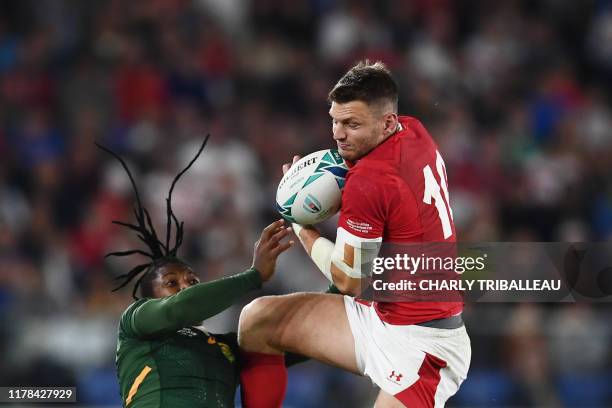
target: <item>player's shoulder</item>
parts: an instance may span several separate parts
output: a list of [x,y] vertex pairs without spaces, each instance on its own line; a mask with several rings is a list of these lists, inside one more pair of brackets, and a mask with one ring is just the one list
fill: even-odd
[[119,336],[125,336],[130,337],[135,336],[134,325],[134,316],[136,311],[142,304],[146,303],[150,299],[144,298],[137,300],[129,305],[124,311],[121,316],[119,323]]
[[437,147],[434,140],[422,122],[417,118],[409,116],[402,116],[398,118],[401,127],[400,134],[400,142],[401,146],[400,149],[417,149],[421,150],[426,149],[436,149]]
[[138,308],[138,307],[149,300],[149,298],[142,298],[137,300],[136,300],[127,307],[122,314],[121,320],[122,319],[123,321],[123,319],[131,317]]
[[411,116],[406,115],[398,116],[398,121],[402,127],[402,129],[409,129],[416,133],[420,133],[424,130],[426,130],[422,122],[418,118]]

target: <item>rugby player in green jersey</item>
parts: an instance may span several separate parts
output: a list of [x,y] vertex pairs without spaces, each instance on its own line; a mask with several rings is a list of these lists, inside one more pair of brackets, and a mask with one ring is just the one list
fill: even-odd
[[[236,333],[210,334],[201,326],[202,321],[219,313],[238,301],[242,295],[259,287],[273,275],[277,257],[292,245],[294,241],[280,242],[292,229],[284,227],[282,219],[265,227],[255,246],[252,267],[244,272],[211,282],[201,283],[192,268],[176,256],[183,238],[183,224],[179,223],[171,208],[171,193],[179,178],[195,161],[206,145],[207,137],[193,160],[173,181],[167,200],[167,227],[165,243],[159,239],[146,209],[142,207],[136,185],[124,161],[110,150],[100,147],[118,159],[127,172],[135,192],[137,203],[135,224],[113,221],[135,231],[149,249],[115,252],[108,255],[123,256],[139,254],[150,260],[118,278],[124,279],[118,290],[140,275],[133,289],[134,302],[123,313],[119,325],[116,363],[122,400],[125,407],[136,408],[149,407],[233,407],[235,392],[238,384],[240,365]],[[170,243],[170,228],[175,225],[175,244]],[[136,296],[139,287],[142,298]]]

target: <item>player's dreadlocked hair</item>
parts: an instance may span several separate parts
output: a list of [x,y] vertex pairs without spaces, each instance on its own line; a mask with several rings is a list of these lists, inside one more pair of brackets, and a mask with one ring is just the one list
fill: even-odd
[[[137,300],[137,290],[145,276],[162,266],[172,263],[187,265],[177,257],[177,252],[183,242],[184,222],[179,222],[172,209],[171,203],[173,190],[180,177],[189,169],[198,158],[206,146],[210,135],[206,136],[196,155],[183,170],[178,173],[171,184],[166,201],[167,220],[165,242],[161,241],[154,227],[148,210],[143,207],[135,181],[125,161],[118,155],[109,149],[97,143],[95,145],[115,158],[119,161],[127,173],[136,197],[136,205],[134,212],[136,219],[136,224],[119,221],[111,221],[115,224],[123,226],[136,232],[139,239],[147,245],[148,251],[137,249],[109,253],[104,257],[115,256],[127,256],[135,254],[139,254],[149,258],[149,262],[136,266],[127,273],[114,278],[123,282],[112,291],[116,291],[124,287],[140,274],[142,274],[137,280],[132,292],[132,297]],[[175,226],[175,240],[172,247],[170,241],[173,222]]]

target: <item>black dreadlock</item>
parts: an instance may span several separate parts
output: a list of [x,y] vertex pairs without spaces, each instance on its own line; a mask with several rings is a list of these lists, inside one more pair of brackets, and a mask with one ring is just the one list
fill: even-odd
[[[144,277],[150,272],[165,264],[171,263],[186,264],[177,257],[177,252],[183,241],[184,223],[179,222],[172,209],[171,204],[173,190],[178,180],[193,164],[198,158],[204,149],[211,135],[207,134],[196,155],[182,171],[177,174],[172,183],[166,201],[167,225],[165,242],[160,241],[152,222],[149,212],[143,207],[135,181],[125,161],[118,155],[109,149],[97,143],[95,145],[115,158],[119,161],[127,173],[135,194],[137,205],[134,211],[137,223],[133,224],[120,221],[112,221],[112,223],[126,227],[136,232],[139,239],[147,245],[149,252],[140,249],[112,252],[107,254],[105,258],[112,256],[126,256],[138,254],[148,257],[151,261],[137,266],[128,272],[115,278],[117,280],[123,279],[122,283],[117,287],[113,289],[113,292],[123,288],[137,276],[145,271],[137,280],[132,292],[132,297],[137,300],[136,292]],[[176,229],[174,246],[170,249],[170,242],[171,230],[173,221]]]

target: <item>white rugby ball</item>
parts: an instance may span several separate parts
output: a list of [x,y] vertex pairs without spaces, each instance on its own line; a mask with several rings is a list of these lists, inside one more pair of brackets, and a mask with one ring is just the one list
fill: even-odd
[[276,207],[280,214],[288,221],[306,225],[312,225],[323,221],[337,213],[340,208],[341,200],[341,191],[344,186],[345,180],[348,170],[347,164],[336,149],[328,149],[312,153],[302,158],[291,166],[278,185],[276,197]]

